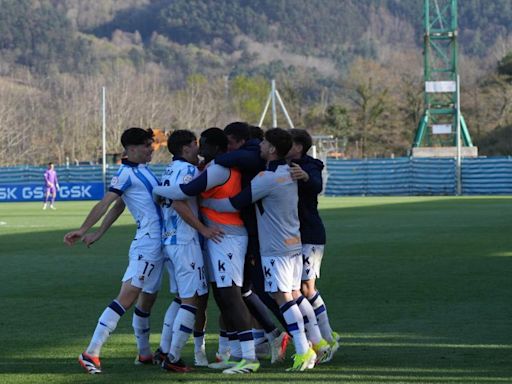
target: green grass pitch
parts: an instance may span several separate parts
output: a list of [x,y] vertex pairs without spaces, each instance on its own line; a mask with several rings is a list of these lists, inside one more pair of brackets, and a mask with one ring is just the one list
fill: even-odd
[[[332,326],[342,334],[341,348],[331,363],[319,366],[308,372],[291,374],[284,371],[290,362],[273,366],[265,361],[259,373],[243,376],[228,376],[206,369],[196,369],[193,373],[182,375],[167,373],[154,366],[134,366],[135,344],[131,328],[131,311],[122,320],[102,352],[103,375],[87,376],[75,360],[86,347],[100,313],[118,292],[134,227],[128,214],[124,214],[107,235],[90,249],[80,245],[68,249],[61,240],[68,230],[78,227],[94,202],[57,202],[57,211],[41,210],[42,203],[0,203],[0,267],[2,283],[0,293],[0,383],[163,383],[174,382],[197,383],[253,382],[264,383],[437,383],[512,383],[512,197],[387,197],[383,198],[322,198],[320,205],[329,236],[319,286],[327,304]],[[171,299],[166,280],[152,315],[152,347],[157,347],[164,312]],[[216,307],[210,301],[207,352],[211,359],[216,349]],[[189,342],[184,353],[185,360],[192,363],[192,350]]]

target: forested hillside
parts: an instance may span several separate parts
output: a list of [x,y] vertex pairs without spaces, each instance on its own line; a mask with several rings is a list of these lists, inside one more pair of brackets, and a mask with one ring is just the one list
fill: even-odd
[[[423,4],[422,0],[144,0],[0,0],[0,165],[72,160],[96,160],[99,154],[100,100],[101,87],[106,85],[108,98],[108,151],[117,152],[119,135],[124,127],[136,125],[166,129],[187,128],[199,131],[209,126],[222,126],[235,118],[257,123],[269,91],[269,79],[274,78],[296,126],[306,127],[316,134],[333,134],[340,138],[341,150],[348,156],[398,156],[407,154],[423,107],[422,90],[422,64]],[[459,0],[459,37],[463,111],[474,141],[482,154],[512,154],[511,76],[512,72],[512,2],[508,0]]]

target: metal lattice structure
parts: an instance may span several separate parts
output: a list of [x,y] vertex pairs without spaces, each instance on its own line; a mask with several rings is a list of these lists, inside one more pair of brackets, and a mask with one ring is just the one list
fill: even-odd
[[425,30],[424,39],[424,100],[425,108],[423,116],[419,123],[414,141],[413,147],[428,147],[451,146],[456,145],[458,120],[460,118],[461,144],[469,147],[473,146],[467,126],[462,115],[458,110],[459,100],[458,54],[457,33],[458,27],[457,0],[424,0],[424,26]]

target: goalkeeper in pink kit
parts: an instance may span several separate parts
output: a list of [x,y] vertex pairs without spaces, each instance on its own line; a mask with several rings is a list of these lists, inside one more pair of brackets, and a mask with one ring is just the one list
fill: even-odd
[[54,168],[54,164],[52,162],[48,162],[48,167],[44,174],[45,186],[46,191],[45,194],[45,201],[43,206],[43,210],[47,209],[46,208],[50,199],[50,208],[55,209],[54,205],[56,197],[57,191],[59,187],[57,174]]

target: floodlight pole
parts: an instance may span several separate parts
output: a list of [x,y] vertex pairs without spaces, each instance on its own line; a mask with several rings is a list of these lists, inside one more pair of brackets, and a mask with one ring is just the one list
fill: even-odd
[[460,76],[457,74],[456,83],[457,102],[456,106],[457,110],[456,111],[456,146],[457,150],[456,155],[457,155],[456,160],[456,167],[457,189],[457,194],[459,197],[462,193],[461,160],[461,124],[460,101]]
[[276,96],[275,94],[276,90],[275,85],[275,81],[276,80],[272,79],[271,84],[271,92],[272,112],[272,128],[273,128],[277,127],[277,123],[276,106]]
[[106,88],[104,85],[102,88],[102,179],[103,183],[104,191],[106,191]]

